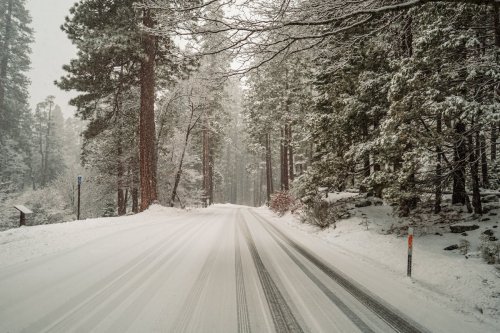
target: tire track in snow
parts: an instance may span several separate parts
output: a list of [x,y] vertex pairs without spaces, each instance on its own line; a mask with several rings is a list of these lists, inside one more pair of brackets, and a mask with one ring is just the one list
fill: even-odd
[[239,229],[239,225],[240,224],[236,223],[235,232],[235,266],[236,288],[237,317],[238,325],[238,333],[250,333],[251,331],[247,301],[246,297],[245,284],[241,254],[240,245]]
[[112,295],[114,291],[120,288],[125,282],[138,274],[154,260],[157,254],[169,245],[169,241],[176,239],[176,237],[184,233],[188,229],[193,225],[188,224],[181,227],[166,238],[162,238],[154,244],[128,262],[65,302],[55,309],[25,328],[20,332],[34,332],[55,331],[65,327],[69,322],[83,310],[95,304],[99,304],[99,300],[104,299]]
[[245,221],[242,218],[242,227],[245,238],[256,268],[270,311],[276,331],[280,333],[283,332],[304,332],[292,312],[271,276],[263,263],[247,225]]
[[[188,246],[190,241],[204,231],[209,226],[205,224],[197,230],[189,234],[186,239],[180,238],[175,240],[173,245],[171,242],[172,248],[168,251],[156,262],[139,276],[135,277],[135,281],[130,284],[117,293],[110,299],[101,300],[98,304],[104,304],[80,325],[74,331],[83,333],[90,332],[101,322],[132,293],[143,285],[147,285],[146,289],[130,304],[114,325],[109,331],[114,332],[125,332],[144,308],[148,302],[161,285],[168,277],[168,273],[165,275],[157,276],[155,280],[150,282],[156,273],[160,270],[170,266],[175,261],[179,261],[176,257],[182,250]],[[179,243],[175,248],[175,243]]]
[[[162,221],[160,222],[156,222],[145,225],[134,226],[95,238],[77,246],[69,249],[65,249],[60,252],[45,254],[41,256],[28,259],[30,261],[32,261],[28,267],[25,262],[15,263],[4,268],[0,272],[0,282],[24,271],[32,269],[46,264],[51,261],[58,261],[63,257],[71,255],[79,250],[104,240],[111,237],[115,237],[124,233],[131,232],[135,232],[137,229],[152,228],[166,223]],[[173,221],[182,221],[183,216],[180,216],[169,219],[169,223]],[[180,223],[172,223],[174,226]]]
[[[215,242],[195,282],[193,287],[187,297],[177,318],[169,332],[184,332],[188,331],[189,324],[198,303],[201,297],[202,293],[208,282],[208,279],[213,268],[216,258],[221,246],[221,242],[215,237]],[[162,332],[162,327],[156,327]]]
[[[93,268],[96,264],[95,262],[91,262],[85,265],[80,265],[77,270],[65,275],[60,276],[51,282],[51,285],[46,288],[39,288],[34,290],[30,293],[16,298],[16,304],[20,304],[27,301],[34,296],[37,295],[50,292],[57,292],[59,286],[66,281],[70,280],[75,277],[84,274],[89,269]],[[144,238],[129,245],[127,249],[119,249],[110,254],[99,261],[98,265],[112,263],[115,257],[121,255],[126,251],[134,251],[134,249],[150,241],[150,238]],[[4,303],[2,306],[0,303],[0,312],[1,312],[12,307],[10,303]],[[40,265],[30,265],[23,271],[30,270]],[[54,258],[45,258],[44,263],[48,262],[54,259]],[[64,255],[76,252],[72,250]],[[56,258],[60,260],[61,256],[57,255]],[[89,245],[96,242],[85,243]],[[122,234],[120,232],[114,235]],[[172,231],[175,232],[176,228]],[[18,275],[21,272],[17,272]]]
[[304,273],[332,302],[359,328],[361,332],[368,333],[374,333],[374,331],[355,313],[338,297],[326,286],[296,257],[282,242],[284,242],[278,238],[275,233],[270,231],[266,226],[259,221],[269,233],[271,236],[282,249],[291,259]]
[[428,331],[402,314],[395,309],[390,308],[385,302],[374,295],[364,288],[356,284],[339,272],[331,267],[321,259],[301,245],[290,238],[275,226],[271,223],[256,213],[250,210],[250,212],[262,225],[266,224],[287,244],[325,273],[329,277],[348,292],[355,298],[379,317],[397,332],[404,333],[422,333]]

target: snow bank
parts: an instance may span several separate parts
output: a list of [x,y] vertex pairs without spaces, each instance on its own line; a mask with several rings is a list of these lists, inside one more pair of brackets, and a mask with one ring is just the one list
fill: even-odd
[[187,212],[176,208],[169,208],[158,205],[152,205],[149,209],[139,214],[120,217],[102,218],[91,219],[54,224],[23,227],[7,230],[0,232],[0,268],[13,264],[49,254],[55,253],[84,244],[98,238],[104,237],[110,234],[126,230],[133,229],[138,223],[153,223],[168,222],[173,218],[187,214]]

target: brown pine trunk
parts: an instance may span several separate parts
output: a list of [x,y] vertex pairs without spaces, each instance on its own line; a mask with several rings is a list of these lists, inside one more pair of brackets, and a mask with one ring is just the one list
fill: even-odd
[[117,193],[117,204],[118,216],[122,216],[126,214],[126,205],[125,192],[123,188],[118,188]]
[[208,178],[208,182],[209,180],[208,187],[209,191],[208,200],[210,206],[214,203],[214,185],[213,178],[214,172],[213,165],[214,163],[213,156],[211,153],[211,147],[209,147],[209,151]]
[[283,169],[284,163],[283,164],[284,158],[284,144],[283,133],[283,129],[280,129],[280,136],[281,134],[280,141],[280,190],[283,191],[284,189],[284,167]]
[[488,188],[489,186],[488,165],[486,149],[486,137],[482,134],[481,133],[479,142],[480,144],[480,150],[481,172],[481,180],[482,180],[481,184],[483,188]]
[[[363,157],[363,176],[366,178],[370,177],[371,172],[370,167],[370,153],[366,152]],[[365,121],[363,121],[362,128],[362,133],[364,140],[368,141],[369,131],[368,127],[368,123],[365,118]]]
[[490,146],[490,159],[493,165],[497,158],[497,143],[496,145],[498,138],[498,128],[497,124],[493,123],[491,126]]
[[289,169],[289,182],[293,182],[295,177],[294,162],[294,154],[292,138],[292,126],[290,123],[288,126],[288,134],[287,138],[288,146],[289,159],[288,157]]
[[139,212],[139,176],[139,163],[138,152],[137,148],[133,148],[135,149],[135,155],[131,162],[130,168],[131,170],[130,185],[129,183],[132,201],[132,212],[136,214]]
[[177,190],[182,174],[183,162],[185,155],[185,154],[189,139],[189,131],[186,135],[185,142],[181,156],[177,172],[176,173],[174,183],[170,200],[170,206],[174,208],[174,202],[177,195]]
[[[434,213],[437,214],[441,212],[442,194],[442,149],[441,145],[437,145],[436,150],[437,156],[435,182],[435,192],[434,209]],[[438,136],[441,136],[442,130],[442,116],[440,112],[437,116],[437,130]]]
[[133,188],[131,192],[132,200],[132,212],[134,213],[138,213],[139,211],[139,192],[138,188]]
[[281,190],[288,191],[289,189],[289,178],[288,171],[289,173],[288,152],[288,141],[287,139],[288,127],[286,124],[281,131],[281,136],[282,134],[281,140],[282,144],[281,161],[282,159],[281,168]]
[[0,61],[0,128],[5,127],[7,122],[6,121],[7,114],[6,116],[5,98],[6,88],[7,74],[10,52],[10,45],[12,37],[12,20],[13,0],[9,0],[6,13],[5,14],[5,33],[2,47],[3,51],[3,55]]
[[117,170],[117,210],[118,216],[122,216],[126,214],[126,201],[124,187],[124,180],[125,172],[124,167],[122,162],[123,158],[123,152],[121,142],[118,142]]
[[[500,62],[500,4],[493,4],[493,21],[495,36],[496,55],[496,59],[497,63]],[[499,124],[497,121],[492,124],[491,137],[491,161],[495,162],[497,158],[497,144]],[[495,90],[494,95],[497,101],[500,101],[500,82],[494,88]]]
[[211,182],[210,151],[210,135],[209,128],[208,119],[207,115],[205,115],[203,128],[202,133],[202,165],[203,173],[202,171],[203,181],[202,187],[203,193],[203,206],[206,207],[211,204],[211,196],[212,198],[211,189],[212,189]]
[[[148,208],[158,198],[157,193],[156,164],[155,148],[156,144],[154,105],[155,99],[155,69],[156,47],[156,37],[149,33],[145,32],[142,37],[142,41],[145,57],[141,63],[140,79],[141,87],[140,134],[140,172],[141,194],[141,201],[140,210],[142,211]],[[143,23],[146,28],[154,28],[154,22],[151,12],[147,9],[143,11]]]
[[465,137],[466,127],[464,123],[458,122],[455,126],[456,141],[454,145],[453,182],[452,204],[460,204],[465,205],[467,200],[466,196],[467,196],[465,188],[465,171],[467,152],[466,138]]
[[480,147],[479,138],[479,134],[480,133],[476,132],[475,137],[475,146],[472,134],[468,135],[469,147],[469,158],[471,175],[472,193],[472,204],[475,214],[482,215],[482,208],[480,195],[479,180],[479,157]]
[[273,186],[272,167],[271,152],[271,141],[270,134],[266,134],[265,137],[265,147],[266,153],[265,151],[266,163],[266,178],[267,204],[271,203],[270,202],[271,196],[272,195],[274,191]]

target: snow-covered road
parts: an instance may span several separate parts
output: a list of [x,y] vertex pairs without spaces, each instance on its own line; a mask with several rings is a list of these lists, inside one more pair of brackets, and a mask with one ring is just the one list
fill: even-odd
[[362,272],[363,263],[352,263],[334,248],[262,216],[258,210],[228,205],[182,214],[168,214],[168,209],[159,209],[130,217],[59,225],[17,229],[0,240],[0,288],[0,332],[317,332],[488,332],[488,327],[465,319],[423,297],[416,297],[399,281],[387,281],[383,272]]

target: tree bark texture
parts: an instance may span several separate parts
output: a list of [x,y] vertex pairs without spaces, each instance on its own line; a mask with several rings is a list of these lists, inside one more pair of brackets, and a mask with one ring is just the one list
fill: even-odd
[[281,153],[281,190],[284,191],[288,191],[289,189],[289,176],[288,171],[289,173],[288,150],[288,143],[287,134],[288,132],[287,125],[286,125],[282,128],[281,133],[281,148],[282,146]]
[[482,208],[480,195],[479,180],[479,155],[480,147],[479,138],[479,134],[480,133],[476,132],[475,137],[475,144],[472,133],[468,136],[469,146],[469,157],[471,177],[472,193],[472,205],[475,214],[482,214]]
[[[157,191],[155,144],[156,139],[154,106],[155,100],[155,68],[156,46],[156,37],[146,32],[144,32],[142,41],[145,58],[142,60],[141,65],[140,79],[141,83],[141,96],[140,127],[139,131],[140,140],[139,144],[140,150],[140,172],[141,194],[141,201],[140,210],[142,211],[148,208],[158,198]],[[150,10],[143,10],[143,23],[146,28],[154,28],[154,22]]]
[[[435,187],[434,213],[437,214],[441,212],[442,194],[442,154],[442,146],[438,144],[436,147],[436,164]],[[440,112],[437,116],[437,121],[436,130],[439,136],[441,135],[442,131],[442,116]]]
[[479,140],[480,146],[480,152],[481,174],[481,186],[488,189],[489,185],[488,163],[486,148],[487,148],[485,135],[481,134],[479,137],[480,141]]
[[204,124],[202,132],[202,161],[203,189],[202,187],[204,197],[203,202],[204,207],[213,203],[213,173],[212,166],[213,160],[211,157],[211,135],[208,122],[208,117],[209,116],[205,115]]
[[[126,204],[127,206],[125,195],[124,187],[124,183],[125,169],[123,163],[123,151],[120,139],[117,143],[117,162],[116,160],[117,166],[117,210],[118,216],[122,216],[126,214]],[[117,137],[120,138],[120,136]]]
[[453,182],[452,204],[466,204],[466,196],[467,196],[465,188],[465,170],[467,154],[467,148],[465,135],[466,127],[464,123],[458,122],[455,126],[456,141],[454,145]]
[[494,123],[491,126],[490,146],[490,158],[491,162],[495,162],[497,158],[497,150],[498,130],[498,125]]
[[293,143],[292,134],[292,126],[290,123],[288,126],[287,142],[288,144],[288,152],[289,158],[288,156],[289,170],[289,182],[293,182],[295,178],[294,157]]
[[266,169],[266,180],[267,204],[269,204],[271,199],[271,195],[274,193],[273,184],[272,170],[271,149],[271,141],[270,134],[266,134],[265,137],[265,147]]
[[190,130],[188,129],[187,134],[186,132],[185,140],[181,156],[179,163],[178,169],[175,176],[174,183],[170,200],[170,203],[171,207],[174,207],[174,202],[177,195],[177,189],[181,179],[182,173],[183,163],[187,146],[189,141]]

